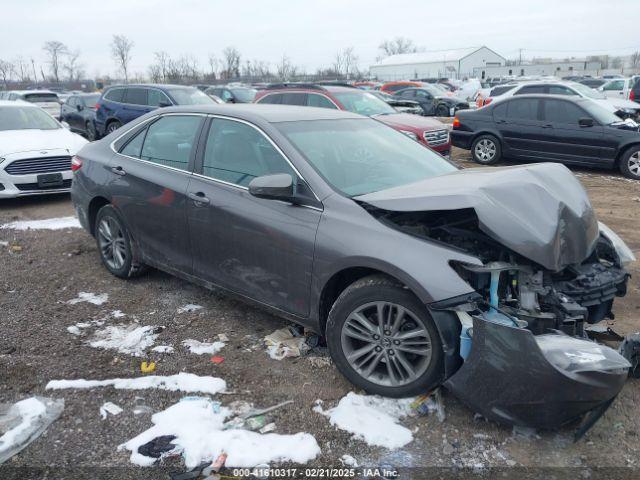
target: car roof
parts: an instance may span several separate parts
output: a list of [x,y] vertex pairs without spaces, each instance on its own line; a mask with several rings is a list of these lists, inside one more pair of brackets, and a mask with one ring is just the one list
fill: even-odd
[[21,101],[23,100],[18,101],[2,100],[0,100],[0,107],[24,107],[41,108],[34,104],[29,102]]
[[113,88],[125,88],[130,87],[143,88],[145,87],[149,88],[166,89],[196,89],[196,87],[184,85],[168,84],[118,84],[116,85],[111,85],[104,90],[107,90]]
[[273,123],[296,121],[331,120],[346,119],[362,119],[367,117],[341,110],[298,106],[263,104],[236,104],[230,105],[220,104],[212,105],[196,105],[168,107],[159,111],[163,112],[182,113],[200,113],[227,116],[246,120],[251,122],[262,121]]
[[23,95],[24,94],[53,94],[57,95],[57,93],[53,91],[49,90],[12,90],[8,92],[10,93],[14,93]]
[[497,97],[495,103],[492,102],[491,105],[496,105],[507,101],[511,101],[519,99],[544,99],[542,100],[554,99],[565,100],[577,103],[582,103],[591,101],[591,99],[587,98],[570,95],[554,94],[524,94],[520,95],[507,97],[503,99],[501,97]]

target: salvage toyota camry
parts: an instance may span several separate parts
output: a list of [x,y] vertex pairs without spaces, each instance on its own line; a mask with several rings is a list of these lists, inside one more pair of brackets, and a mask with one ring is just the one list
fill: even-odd
[[96,239],[103,265],[117,277],[130,278],[151,266],[211,288],[221,288],[325,334],[336,367],[352,382],[370,392],[396,398],[421,393],[443,384],[482,415],[505,423],[554,428],[587,414],[603,412],[621,389],[631,364],[614,350],[587,339],[585,326],[612,316],[614,297],[624,296],[629,275],[624,266],[635,258],[617,234],[598,222],[583,187],[563,165],[541,164],[504,168],[460,170],[434,152],[379,122],[347,112],[272,105],[171,107],[159,110],[86,147],[74,158],[72,196],[81,223]]

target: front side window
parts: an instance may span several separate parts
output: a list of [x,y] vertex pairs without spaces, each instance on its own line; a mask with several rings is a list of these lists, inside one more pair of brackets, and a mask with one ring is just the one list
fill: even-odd
[[579,119],[587,116],[580,108],[569,102],[557,100],[545,100],[544,105],[544,116],[546,120],[553,123],[557,123],[578,125],[578,121]]
[[127,88],[125,94],[124,103],[136,105],[147,105],[147,89],[141,88]]
[[624,86],[624,80],[617,80],[607,83],[603,88],[603,90],[610,91],[614,91],[623,90]]
[[201,120],[201,116],[187,116],[169,115],[161,118],[148,127],[139,158],[158,164],[188,171],[189,167],[189,161]]
[[231,90],[233,94],[237,100],[243,103],[252,103],[258,91],[254,89],[244,88],[235,88]]
[[507,113],[507,117],[512,120],[538,120],[538,99],[520,99],[509,102]]
[[550,85],[549,88],[549,93],[555,95],[563,95],[578,96],[577,92],[576,92],[571,89],[561,85]]
[[322,95],[316,94],[308,94],[307,99],[307,106],[333,109],[337,109],[336,105],[330,100],[326,97]]
[[151,106],[158,107],[162,104],[163,106],[167,106],[172,104],[168,97],[162,91],[154,89],[150,89],[148,92],[148,105]]
[[429,149],[403,134],[376,121],[368,119],[345,119],[341,120],[320,120],[276,123],[276,126],[306,159],[325,179],[335,189],[351,197],[415,182],[438,175],[455,171],[456,167]]
[[230,91],[226,90],[222,90],[220,93],[220,98],[226,102],[227,102],[233,99],[233,96]]
[[416,97],[424,99],[431,99],[432,97],[428,92],[421,90],[419,90],[414,93],[416,93]]
[[89,108],[95,108],[96,102],[97,104],[101,96],[98,94],[90,94],[92,95],[87,95],[81,98],[85,106]]
[[0,131],[17,130],[54,130],[62,127],[48,114],[39,108],[30,106],[24,107],[15,107],[0,107]]
[[244,123],[226,119],[214,118],[211,123],[204,155],[203,166],[203,175],[232,184],[245,187],[255,178],[263,175],[283,173],[288,173],[295,179],[296,175],[290,165],[268,140],[264,135],[254,128]]
[[523,87],[516,92],[515,91],[514,95],[529,94],[541,94],[546,93],[545,90],[546,86],[544,85],[528,85]]
[[177,105],[206,105],[215,104],[214,100],[206,94],[196,88],[169,88],[167,91],[175,101]]
[[66,102],[66,104],[70,107],[76,107],[76,98],[78,97],[70,97]]

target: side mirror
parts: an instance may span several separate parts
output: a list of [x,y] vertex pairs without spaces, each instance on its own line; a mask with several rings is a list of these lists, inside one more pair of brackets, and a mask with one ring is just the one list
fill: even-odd
[[254,178],[249,184],[248,188],[250,194],[258,198],[287,201],[292,202],[295,195],[295,191],[293,179],[290,174],[273,174],[271,175],[266,175]]
[[77,111],[79,112],[83,110],[84,110],[84,105],[80,104],[78,104],[77,107]]
[[579,126],[582,127],[592,127],[594,126],[594,122],[592,118],[586,117],[584,118],[580,118],[578,121]]
[[236,99],[233,97],[229,97],[226,101],[226,103],[236,103]]
[[168,102],[164,101],[161,101],[158,106],[160,108],[168,107],[172,106],[172,104]]
[[65,121],[60,122],[65,129],[70,129],[70,125]]

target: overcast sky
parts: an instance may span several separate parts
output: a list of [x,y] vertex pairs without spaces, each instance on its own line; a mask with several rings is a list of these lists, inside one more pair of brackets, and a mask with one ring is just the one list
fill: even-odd
[[523,56],[567,57],[601,53],[624,55],[640,49],[638,22],[640,18],[640,0],[427,0],[403,2],[388,0],[105,0],[1,0],[0,59],[12,60],[19,55],[39,63],[45,61],[41,46],[47,40],[58,40],[82,52],[81,61],[90,76],[116,72],[109,46],[113,34],[123,34],[135,42],[130,71],[146,74],[154,52],[163,50],[174,56],[192,54],[204,68],[210,53],[218,55],[225,46],[234,45],[241,53],[243,59],[259,59],[275,64],[284,53],[310,73],[320,66],[330,66],[336,51],[345,47],[354,46],[361,67],[370,66],[379,54],[378,47],[382,40],[400,36],[411,38],[417,46],[432,50],[486,45],[507,58],[517,58],[519,47],[524,49]]

